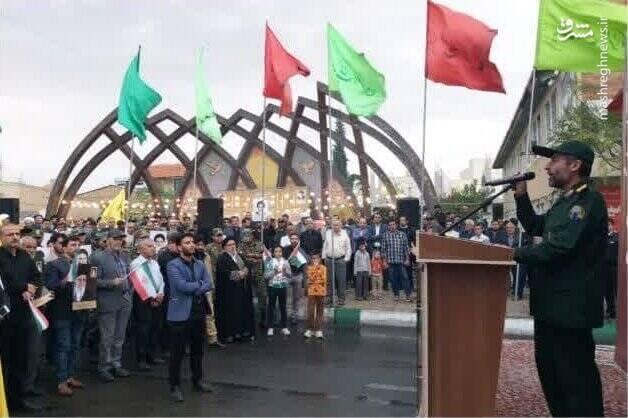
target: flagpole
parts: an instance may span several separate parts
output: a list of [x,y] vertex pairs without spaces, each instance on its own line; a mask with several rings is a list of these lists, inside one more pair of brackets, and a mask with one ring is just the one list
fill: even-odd
[[[198,198],[197,175],[197,170],[198,166],[197,163],[198,157],[199,135],[199,128],[198,111],[195,120],[195,148],[194,153],[193,176],[194,198],[196,206],[198,212],[198,204],[197,200]],[[198,58],[201,62],[199,62],[199,67],[202,62],[203,46],[201,46],[200,54]],[[179,217],[181,208],[187,202],[181,202],[179,209]]]
[[194,195],[194,200],[198,199],[197,175],[197,166],[198,154],[199,136],[199,132],[198,121],[196,118],[196,125],[195,134],[196,138],[195,143],[194,158],[193,173]]
[[263,156],[262,160],[261,189],[262,210],[261,215],[261,242],[264,246],[264,223],[266,218],[265,185],[266,158],[266,112],[267,100],[264,95],[263,101],[262,124],[262,148]]
[[[531,84],[530,102],[528,118],[528,123],[526,141],[525,154],[521,156],[521,167],[524,166],[523,160],[525,159],[525,164],[526,168],[525,171],[528,171],[531,163],[530,159],[531,151],[531,143],[532,125],[535,93],[536,77],[536,69],[533,68]],[[520,272],[521,267],[520,263],[517,263],[514,281],[514,289],[512,299],[516,300],[517,296]],[[523,233],[523,229],[521,225],[519,225],[519,232],[518,247],[522,247]]]
[[[127,188],[127,205],[125,213],[125,234],[128,234],[128,226],[130,214],[131,204],[131,180],[133,168],[134,144],[134,135],[132,135],[131,140],[131,154],[129,158],[129,174]],[[141,51],[141,43],[138,47],[138,65],[139,63],[139,58]]]
[[125,234],[129,233],[128,232],[128,226],[130,214],[131,204],[131,181],[133,165],[134,147],[134,136],[132,136],[131,141],[131,153],[129,159],[129,174],[127,186],[127,207],[125,213],[126,214],[125,219]]
[[[421,210],[419,224],[421,232],[423,229],[423,221],[425,206],[425,192],[424,194],[425,177],[427,169],[425,158],[426,148],[426,119],[427,109],[427,73],[424,77],[423,98],[422,127],[422,153],[421,160],[424,169],[421,174],[421,182],[420,189],[422,197],[421,202]],[[426,46],[427,49],[427,43]]]
[[329,164],[329,178],[327,184],[327,190],[328,194],[327,197],[328,201],[327,202],[328,212],[331,223],[331,229],[330,233],[331,239],[331,247],[332,255],[331,259],[332,269],[331,285],[332,293],[332,307],[335,307],[336,301],[336,296],[335,285],[336,281],[335,272],[335,259],[333,258],[334,244],[333,222],[333,218],[331,210],[332,196],[331,187],[333,179],[333,161],[332,138],[332,121],[331,110],[332,106],[331,99],[331,91],[328,85],[328,142]]

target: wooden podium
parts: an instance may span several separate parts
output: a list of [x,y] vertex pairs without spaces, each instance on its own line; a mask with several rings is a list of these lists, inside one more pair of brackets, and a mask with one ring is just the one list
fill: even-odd
[[422,384],[420,416],[493,416],[500,360],[507,297],[509,286],[509,270],[514,264],[511,249],[472,241],[419,233],[416,248],[418,262],[424,263],[421,279],[421,336],[420,343]]

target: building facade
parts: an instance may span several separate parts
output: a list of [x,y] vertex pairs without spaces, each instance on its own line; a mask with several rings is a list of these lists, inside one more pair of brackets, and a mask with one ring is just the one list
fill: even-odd
[[[533,205],[538,212],[542,213],[549,209],[558,196],[556,190],[548,186],[548,179],[544,168],[548,160],[531,155],[531,147],[535,145],[548,146],[553,133],[568,110],[582,100],[599,104],[599,99],[594,92],[596,83],[599,83],[599,76],[538,70],[532,87],[533,77],[530,77],[507,132],[494,160],[493,169],[502,169],[504,178],[523,172],[534,171],[536,178],[528,183],[528,189]],[[599,189],[606,197],[609,214],[616,212],[615,204],[611,197],[616,192],[613,178],[619,175],[597,158],[593,168],[592,176],[600,185]],[[515,217],[515,205],[512,193],[506,193],[504,197],[504,218]],[[615,74],[609,83],[608,93],[612,98],[621,87],[621,74]],[[531,92],[534,86],[534,98],[531,126],[529,122],[529,115]]]

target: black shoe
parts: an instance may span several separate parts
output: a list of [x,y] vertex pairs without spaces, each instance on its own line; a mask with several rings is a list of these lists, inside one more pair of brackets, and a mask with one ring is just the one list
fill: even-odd
[[181,389],[179,386],[175,386],[171,388],[170,394],[172,399],[176,402],[183,402],[184,400],[183,394]]
[[218,348],[222,348],[221,349],[226,347],[227,346],[219,341],[217,341],[213,343],[210,345]]
[[128,370],[121,367],[114,369],[114,373],[113,373],[115,377],[122,377],[122,378],[130,376],[130,372]]
[[206,393],[210,393],[214,390],[207,384],[200,381],[193,383],[193,391],[198,392]]
[[29,390],[24,394],[28,397],[41,397],[45,395],[45,392],[42,390],[38,388],[33,388]]
[[139,364],[138,365],[137,369],[142,372],[151,371],[152,369],[147,362],[141,361],[137,363]]
[[44,411],[44,407],[41,405],[31,400],[25,399],[16,402],[15,405],[10,405],[15,407],[15,409],[25,412],[34,413],[40,413]]
[[98,375],[101,381],[107,383],[115,381],[115,379],[113,375],[108,371],[100,371]]
[[166,362],[163,358],[159,357],[155,357],[153,358],[148,360],[148,364],[155,365],[161,365],[166,363]]

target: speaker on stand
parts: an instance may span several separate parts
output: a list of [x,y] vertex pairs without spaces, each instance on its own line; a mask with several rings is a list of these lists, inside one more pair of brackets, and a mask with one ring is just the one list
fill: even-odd
[[12,223],[17,224],[19,223],[19,199],[15,198],[0,198],[0,214],[5,214],[9,215],[9,218]]
[[398,198],[397,201],[397,213],[399,217],[403,216],[407,219],[409,227],[413,228],[416,230],[420,228],[421,220],[421,208],[420,199],[416,198]]
[[205,240],[209,243],[211,238],[211,229],[223,226],[222,225],[223,213],[224,213],[223,208],[224,203],[223,199],[217,198],[199,198],[197,201],[197,223],[198,233],[204,236]]

